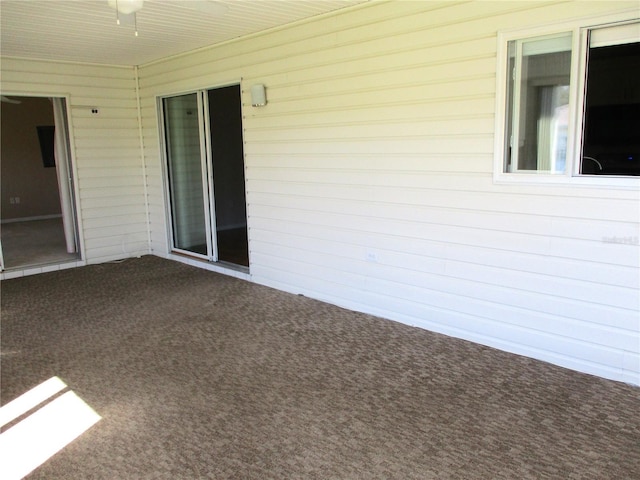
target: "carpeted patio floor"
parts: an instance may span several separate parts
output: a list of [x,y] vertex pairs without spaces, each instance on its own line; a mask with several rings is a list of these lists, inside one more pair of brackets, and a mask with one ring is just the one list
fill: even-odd
[[52,376],[57,376],[101,416],[101,420],[27,477],[45,479],[531,479],[640,479],[640,389],[351,311],[155,257],[149,256],[114,264],[105,264],[2,281],[2,356],[1,401],[3,405]]

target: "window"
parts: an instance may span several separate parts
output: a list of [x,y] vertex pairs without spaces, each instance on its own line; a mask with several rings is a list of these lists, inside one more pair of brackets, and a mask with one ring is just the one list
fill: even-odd
[[616,176],[640,176],[640,54],[640,23],[631,23],[612,27],[569,31],[534,37],[506,39],[506,69],[504,83],[504,121],[502,131],[500,167],[503,174],[533,174],[545,178]]
[[588,68],[586,78],[586,90],[584,106],[584,126],[582,142],[582,158],[580,173],[594,175],[640,175],[640,42],[608,45],[606,41],[599,45],[600,32],[595,31],[591,33],[591,39],[588,55]]
[[509,74],[511,78],[508,84],[507,136],[507,144],[505,148],[505,172],[533,171],[552,173],[564,173],[566,166],[566,150],[568,130],[569,91],[571,71],[571,51],[572,35],[570,33],[559,36],[510,41],[508,46],[509,56]]

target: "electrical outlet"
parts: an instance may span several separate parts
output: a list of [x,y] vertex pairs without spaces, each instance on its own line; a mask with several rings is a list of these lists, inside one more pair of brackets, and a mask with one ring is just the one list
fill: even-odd
[[377,261],[377,256],[375,252],[371,252],[371,251],[366,253],[366,258],[367,262],[376,263]]
[[20,204],[20,197],[15,197],[15,204]]
[[15,201],[15,197],[10,197],[10,204],[14,204],[16,203]]

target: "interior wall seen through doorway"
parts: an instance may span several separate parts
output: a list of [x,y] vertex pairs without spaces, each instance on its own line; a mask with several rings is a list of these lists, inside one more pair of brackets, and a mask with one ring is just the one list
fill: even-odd
[[1,217],[3,221],[61,214],[56,168],[44,166],[37,130],[37,126],[54,126],[52,105],[48,98],[40,97],[20,97],[20,104],[2,102],[0,106],[1,140],[0,148],[1,154],[0,168],[1,188]]

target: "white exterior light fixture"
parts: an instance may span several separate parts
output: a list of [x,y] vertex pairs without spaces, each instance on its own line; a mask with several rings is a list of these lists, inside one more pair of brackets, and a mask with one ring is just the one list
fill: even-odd
[[251,87],[251,102],[252,106],[257,107],[261,107],[267,104],[265,88],[264,84],[256,84]]

